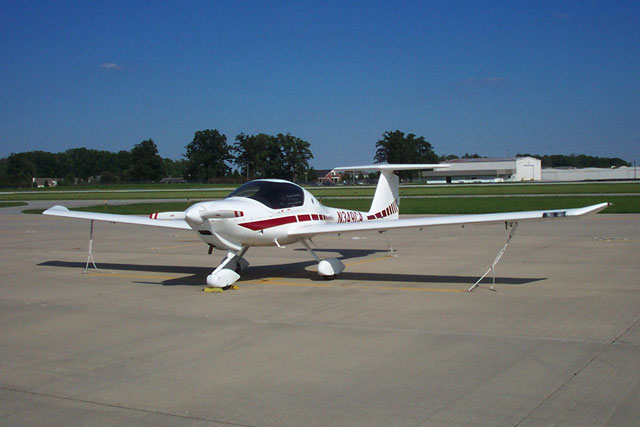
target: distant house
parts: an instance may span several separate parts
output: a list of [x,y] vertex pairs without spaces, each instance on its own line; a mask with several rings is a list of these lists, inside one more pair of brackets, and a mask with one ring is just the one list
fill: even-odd
[[171,177],[166,177],[160,180],[160,183],[165,184],[170,184],[183,183],[187,183],[185,182],[187,181],[180,177],[173,177],[169,176]]
[[337,184],[342,182],[343,174],[339,173],[334,170],[324,169],[326,170],[316,170],[316,179],[318,183],[322,185],[333,184]]
[[57,178],[43,177],[41,178],[37,177],[33,177],[35,178],[32,178],[32,182],[35,186],[39,188],[50,187],[54,187],[58,185],[58,182],[62,180],[61,178]]

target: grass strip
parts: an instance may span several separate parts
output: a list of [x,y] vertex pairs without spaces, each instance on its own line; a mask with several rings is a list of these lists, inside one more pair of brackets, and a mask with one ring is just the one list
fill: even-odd
[[[530,197],[505,197],[459,198],[453,197],[441,198],[401,199],[400,208],[400,214],[469,214],[555,209],[582,207],[604,202],[610,202],[614,204],[601,212],[605,213],[640,213],[640,196],[557,196],[551,197],[534,196]],[[371,203],[371,199],[336,199],[326,198],[322,200],[323,204],[337,208],[367,211]]]
[[132,183],[130,184],[106,184],[84,185],[76,185],[60,186],[40,188],[4,188],[0,190],[8,192],[13,191],[40,193],[48,193],[76,191],[109,191],[128,190],[179,191],[193,189],[215,190],[217,189],[224,190],[233,189],[241,184],[217,184],[195,183],[185,183],[167,184],[151,183],[147,184],[143,183]]
[[[569,184],[534,184],[530,183],[512,184],[500,183],[488,185],[460,185],[438,186],[401,186],[400,191],[400,196],[459,195],[493,195],[526,194],[536,195],[545,194],[583,194],[640,193],[640,182],[630,183],[591,183]],[[91,200],[154,199],[205,199],[209,200],[223,198],[230,193],[229,187],[217,189],[213,187],[209,189],[174,188],[161,187],[163,191],[145,186],[133,188],[122,188],[118,186],[105,186],[104,191],[90,191],[78,190],[72,187],[65,191],[61,190],[55,191],[44,189],[22,192],[14,194],[0,194],[0,200]],[[317,197],[373,197],[375,186],[361,187],[336,186],[334,187],[308,187],[309,191]]]
[[226,190],[222,191],[214,190],[216,191],[180,191],[158,192],[82,192],[63,193],[61,192],[56,193],[52,192],[42,193],[0,194],[0,200],[25,200],[29,201],[42,200],[142,200],[165,199],[187,199],[191,200],[195,199],[199,200],[203,199],[212,200],[226,197],[231,192]]
[[17,202],[0,202],[0,208],[12,207],[19,206],[23,206],[28,204],[24,202],[19,202],[15,201]]
[[[640,193],[640,183],[634,182],[632,183],[591,183],[569,184],[542,184],[522,183],[514,184],[500,183],[484,185],[459,185],[455,184],[446,186],[416,186],[408,185],[400,187],[400,196],[437,195],[481,195],[536,194],[574,194],[597,193]],[[326,188],[311,188],[310,191],[317,197],[346,196],[373,196],[375,187],[337,187]]]

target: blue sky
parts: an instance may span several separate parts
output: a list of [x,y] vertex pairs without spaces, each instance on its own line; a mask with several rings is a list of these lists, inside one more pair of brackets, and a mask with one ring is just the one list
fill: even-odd
[[125,1],[45,2],[0,0],[0,156],[28,150],[62,151],[79,146],[116,151],[127,150],[143,139],[154,138],[163,157],[180,158],[196,130],[215,128],[226,134],[231,144],[238,133],[291,133],[310,142],[316,168],[372,162],[376,141],[385,131],[398,129],[426,137],[438,154],[477,153],[488,156],[505,156],[519,153],[581,153],[640,161],[640,2],[544,1],[478,1],[412,2],[392,1],[340,2],[216,1],[147,2]]

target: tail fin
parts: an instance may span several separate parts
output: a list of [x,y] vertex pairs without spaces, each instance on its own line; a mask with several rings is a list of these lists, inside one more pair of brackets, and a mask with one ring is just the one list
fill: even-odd
[[368,219],[382,218],[393,219],[398,219],[399,215],[399,177],[391,170],[382,170],[380,175],[370,209],[368,213]]
[[393,171],[400,170],[413,170],[446,168],[450,165],[442,164],[379,164],[373,165],[335,168],[334,170],[347,171],[367,171],[376,170],[381,172],[372,203],[371,207],[367,215],[368,220],[381,218],[392,219],[398,219],[399,209],[399,178]]

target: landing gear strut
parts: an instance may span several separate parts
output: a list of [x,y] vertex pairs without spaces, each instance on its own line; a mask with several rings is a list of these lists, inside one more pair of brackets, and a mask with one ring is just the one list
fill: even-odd
[[240,277],[239,272],[247,267],[249,264],[243,257],[249,247],[245,247],[238,251],[228,250],[226,256],[221,263],[206,279],[207,287],[212,288],[227,288],[234,284]]

